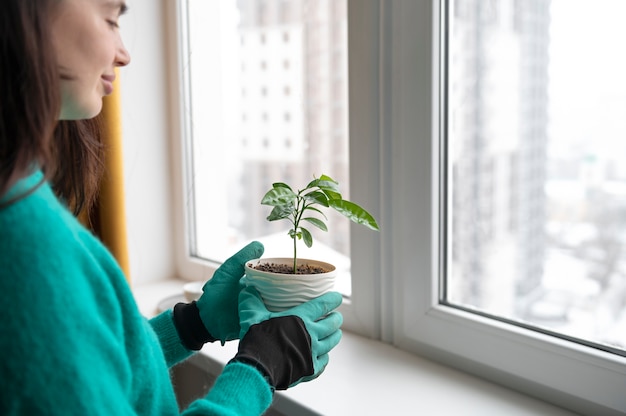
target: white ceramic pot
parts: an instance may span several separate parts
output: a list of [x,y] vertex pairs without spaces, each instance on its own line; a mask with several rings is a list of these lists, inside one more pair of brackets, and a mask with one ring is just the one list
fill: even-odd
[[329,263],[308,259],[298,259],[297,265],[305,264],[322,267],[330,271],[325,273],[309,274],[281,274],[256,270],[254,266],[264,263],[280,263],[293,264],[293,258],[263,258],[252,260],[246,263],[245,269],[246,275],[245,284],[255,287],[260,294],[268,310],[276,312],[285,310],[317,297],[333,289],[337,272],[336,267]]

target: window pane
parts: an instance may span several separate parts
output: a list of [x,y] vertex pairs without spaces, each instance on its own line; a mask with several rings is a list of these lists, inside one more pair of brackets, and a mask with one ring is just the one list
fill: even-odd
[[[326,174],[338,180],[343,195],[349,199],[347,109],[347,36],[346,1],[276,0],[193,0],[188,2],[189,58],[187,67],[190,93],[188,153],[193,165],[190,175],[190,234],[192,255],[220,262],[254,238],[266,244],[265,256],[292,256],[292,240],[286,235],[290,225],[284,221],[270,223],[266,219],[272,208],[260,205],[261,198],[274,182],[284,182],[301,189],[314,177]],[[349,222],[329,211],[327,223],[330,233],[313,230],[314,242],[310,249],[299,241],[298,257],[323,259],[335,264],[340,271],[337,290],[350,294],[349,268],[350,262]]]
[[626,103],[626,51],[623,47],[626,30],[620,19],[626,14],[626,2],[619,0],[451,0],[447,80],[447,185],[449,194],[447,224],[447,278],[444,302],[587,341],[618,353],[626,347]]

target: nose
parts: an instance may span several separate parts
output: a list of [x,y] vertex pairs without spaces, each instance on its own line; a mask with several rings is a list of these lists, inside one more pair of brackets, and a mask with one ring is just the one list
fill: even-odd
[[119,46],[116,52],[115,61],[115,66],[120,67],[127,66],[130,62],[130,55],[120,38],[119,42]]

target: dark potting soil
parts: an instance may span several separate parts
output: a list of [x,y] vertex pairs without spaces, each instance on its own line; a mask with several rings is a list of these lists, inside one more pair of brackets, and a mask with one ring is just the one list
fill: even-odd
[[[293,265],[272,263],[262,263],[252,268],[262,271],[283,274],[293,274]],[[319,266],[313,266],[306,264],[302,264],[297,267],[297,274],[316,274],[325,273],[329,271]]]

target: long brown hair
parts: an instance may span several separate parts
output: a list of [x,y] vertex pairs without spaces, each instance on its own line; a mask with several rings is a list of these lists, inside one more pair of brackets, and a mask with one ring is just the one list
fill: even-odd
[[57,121],[61,106],[60,85],[60,75],[50,37],[50,16],[58,0],[1,0],[0,5],[0,199],[20,179],[28,175],[35,168],[42,169],[58,196],[65,201],[75,214],[91,205],[97,192],[99,179],[102,172],[102,146],[98,119],[75,121]]
[[51,177],[52,186],[57,196],[63,200],[76,216],[82,211],[89,211],[95,201],[99,187],[99,183],[103,170],[104,149],[102,143],[101,133],[102,129],[101,116],[89,120],[67,121],[59,121],[54,133],[54,159],[56,164]]

